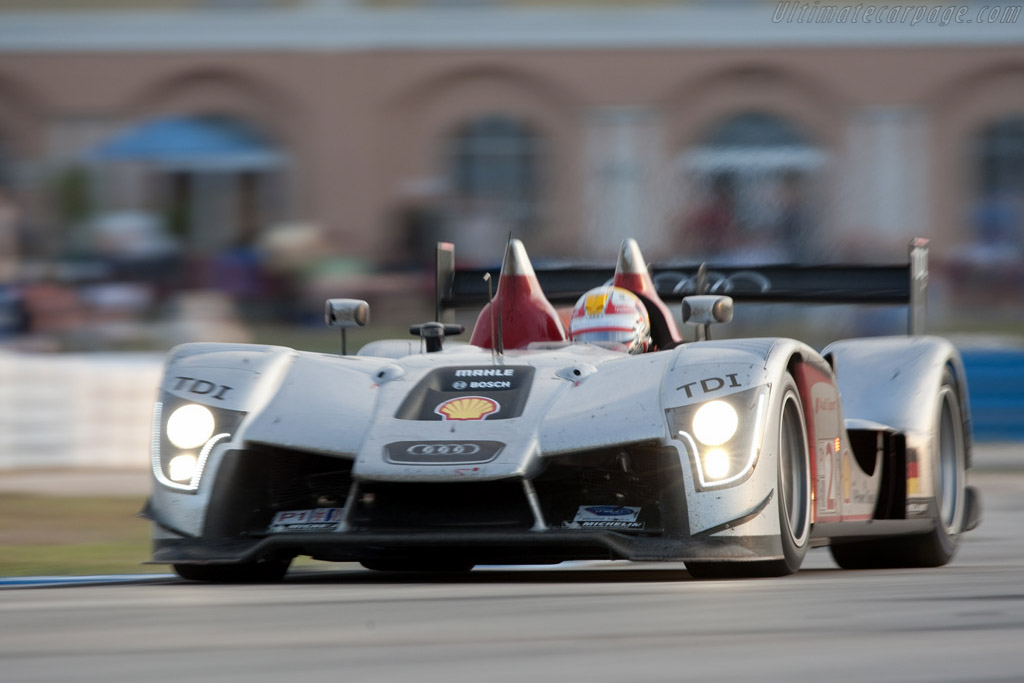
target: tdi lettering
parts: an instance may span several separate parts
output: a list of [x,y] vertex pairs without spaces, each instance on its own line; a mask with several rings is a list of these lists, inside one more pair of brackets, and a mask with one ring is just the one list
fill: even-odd
[[737,379],[737,374],[731,373],[725,375],[725,378],[715,377],[706,378],[677,387],[677,390],[682,390],[686,392],[687,398],[692,398],[694,394],[691,388],[699,384],[701,389],[704,394],[708,394],[723,388],[737,388],[741,386]]
[[179,376],[175,378],[177,381],[173,388],[176,391],[186,391],[200,395],[211,395],[212,398],[218,400],[224,400],[224,397],[233,387],[225,385],[219,385],[209,381],[190,377]]

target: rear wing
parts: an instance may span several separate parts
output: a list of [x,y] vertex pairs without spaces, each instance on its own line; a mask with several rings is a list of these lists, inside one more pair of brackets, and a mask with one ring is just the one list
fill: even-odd
[[[908,306],[908,330],[910,334],[923,334],[926,322],[928,267],[928,239],[916,238],[910,242],[907,263],[894,265],[768,265],[747,267],[689,266],[653,266],[649,268],[658,294],[664,301],[681,301],[685,296],[702,293],[727,295],[739,302],[843,304],[883,304]],[[440,242],[437,253],[436,286],[438,320],[443,310],[485,304],[488,299],[486,272],[496,281],[499,274],[498,269],[454,269],[454,245]],[[596,267],[560,267],[556,268],[534,268],[546,297],[555,305],[571,305],[588,289],[611,283],[615,269]]]

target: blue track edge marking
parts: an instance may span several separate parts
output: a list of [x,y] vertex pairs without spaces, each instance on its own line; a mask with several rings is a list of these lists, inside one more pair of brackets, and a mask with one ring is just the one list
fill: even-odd
[[0,577],[0,589],[28,587],[45,587],[129,583],[143,583],[176,579],[177,575],[169,574],[138,574],[134,575],[101,575],[79,576],[47,576],[25,577]]

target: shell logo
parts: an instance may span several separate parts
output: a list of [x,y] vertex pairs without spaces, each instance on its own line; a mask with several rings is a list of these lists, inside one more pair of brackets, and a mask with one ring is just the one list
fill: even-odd
[[443,420],[456,420],[460,421],[485,419],[487,415],[498,412],[501,405],[489,398],[477,396],[466,396],[448,400],[436,407],[434,412],[441,416]]

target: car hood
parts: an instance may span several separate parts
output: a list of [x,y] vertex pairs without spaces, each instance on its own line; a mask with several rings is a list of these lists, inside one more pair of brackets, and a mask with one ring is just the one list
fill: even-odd
[[380,481],[490,479],[534,475],[545,457],[630,443],[664,441],[669,438],[665,409],[703,399],[701,389],[717,390],[721,395],[748,387],[760,380],[771,344],[745,344],[709,343],[633,357],[594,346],[570,345],[544,350],[513,351],[500,356],[472,346],[456,346],[438,353],[412,355],[397,359],[298,352],[280,347],[193,345],[179,348],[169,359],[163,390],[196,401],[183,377],[218,387],[219,407],[244,411],[247,416],[234,440],[320,453],[354,460],[352,473],[359,479]]

